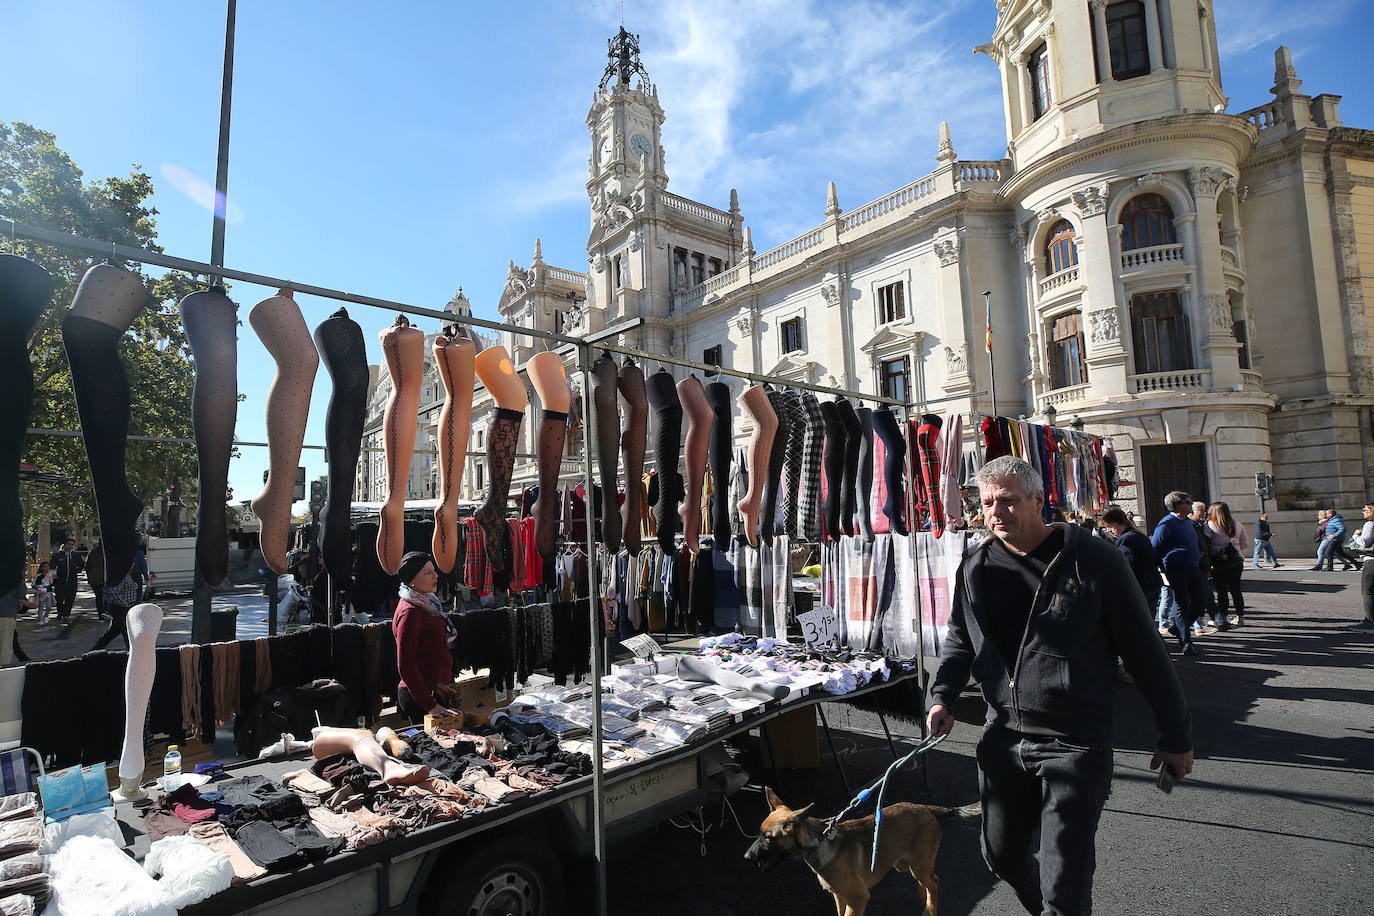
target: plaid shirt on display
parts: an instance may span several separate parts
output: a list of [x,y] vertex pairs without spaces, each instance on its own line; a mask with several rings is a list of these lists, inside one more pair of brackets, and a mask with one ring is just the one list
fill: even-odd
[[491,567],[486,552],[484,534],[476,519],[471,517],[463,517],[461,521],[464,549],[463,576],[463,584],[472,587],[481,595],[489,594],[493,591]]
[[103,598],[107,604],[125,608],[131,608],[138,603],[140,588],[130,572],[117,586],[103,586]]
[[819,402],[815,395],[808,391],[801,395],[799,403],[805,426],[801,457],[800,478],[795,527],[788,530],[804,541],[817,542],[821,536],[821,484],[823,451],[825,439],[825,423]]

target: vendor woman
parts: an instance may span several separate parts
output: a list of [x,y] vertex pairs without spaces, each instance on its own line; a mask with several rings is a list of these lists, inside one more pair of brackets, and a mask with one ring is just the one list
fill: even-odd
[[451,691],[453,659],[452,653],[455,631],[444,615],[437,594],[438,574],[430,555],[423,551],[411,551],[403,557],[399,570],[401,585],[393,624],[397,651],[397,665],[401,676],[396,699],[399,711],[413,723],[422,722],[424,715],[447,716],[456,714],[448,704],[453,702]]

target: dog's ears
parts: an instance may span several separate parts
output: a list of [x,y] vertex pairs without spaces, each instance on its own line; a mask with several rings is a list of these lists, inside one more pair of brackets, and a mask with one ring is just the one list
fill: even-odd
[[791,819],[795,821],[802,819],[809,810],[814,806],[815,802],[814,802],[805,806],[801,809],[794,811]]
[[764,797],[770,808],[775,810],[781,807],[786,807],[771,788],[764,786]]

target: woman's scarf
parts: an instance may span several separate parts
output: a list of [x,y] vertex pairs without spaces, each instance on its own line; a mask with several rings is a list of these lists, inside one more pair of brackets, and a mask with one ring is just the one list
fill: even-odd
[[442,605],[436,594],[419,592],[406,584],[401,584],[398,591],[399,597],[416,607],[421,608],[440,619],[444,623],[447,647],[452,649],[456,640],[456,629],[443,612]]

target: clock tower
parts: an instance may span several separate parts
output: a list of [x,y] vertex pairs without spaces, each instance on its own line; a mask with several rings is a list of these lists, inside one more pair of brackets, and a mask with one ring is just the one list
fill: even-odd
[[661,144],[661,129],[665,116],[658,100],[657,92],[639,58],[638,36],[628,33],[622,26],[617,35],[609,40],[608,62],[586,120],[592,144],[587,187],[592,206],[592,220],[594,229],[606,206],[629,199],[643,176],[649,187],[664,187],[667,183]]

